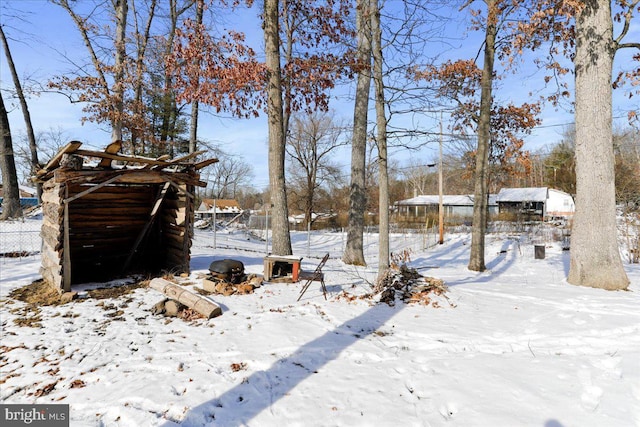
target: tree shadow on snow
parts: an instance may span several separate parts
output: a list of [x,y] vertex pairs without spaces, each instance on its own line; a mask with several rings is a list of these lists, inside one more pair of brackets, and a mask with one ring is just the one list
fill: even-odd
[[[503,243],[499,252],[490,255],[485,252],[485,258],[488,259],[485,272],[480,273],[469,270],[469,276],[459,280],[445,282],[448,287],[473,283],[485,283],[494,280],[513,266],[519,254],[517,246],[515,241],[508,240]],[[450,250],[440,252],[434,256],[430,256],[416,259],[412,264],[412,266],[423,264],[435,266],[442,265],[448,268],[463,269],[468,270],[470,246],[465,242],[456,242]]]
[[[422,272],[420,265],[426,270],[431,266],[435,267],[442,266],[448,268],[467,270],[469,276],[453,281],[445,281],[448,287],[466,284],[491,282],[508,271],[515,264],[518,259],[525,259],[530,256],[533,261],[534,254],[532,246],[523,245],[518,240],[510,239],[504,241],[497,253],[485,252],[486,270],[480,273],[468,270],[468,266],[470,247],[466,242],[456,242],[452,245],[450,250],[442,251],[432,255],[418,258],[411,264],[416,267]],[[560,254],[553,252],[547,252],[545,260],[534,260],[535,264],[539,262],[542,268],[551,268],[562,272],[566,278],[569,272],[570,258],[569,251],[562,251]]]
[[[303,345],[290,355],[278,360],[268,369],[255,372],[239,384],[219,396],[213,397],[207,401],[191,409],[181,423],[167,422],[164,427],[177,426],[199,426],[216,425],[233,427],[248,425],[253,418],[285,397],[302,382],[308,379],[325,367],[328,363],[338,358],[342,352],[359,340],[365,339],[381,327],[404,307],[390,307],[385,304],[377,304],[358,316],[345,322],[321,336]],[[212,377],[212,382],[217,379]]]

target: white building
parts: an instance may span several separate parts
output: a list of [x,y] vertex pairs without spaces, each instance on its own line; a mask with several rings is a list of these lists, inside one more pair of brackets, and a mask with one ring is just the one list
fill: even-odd
[[[439,208],[439,195],[420,195],[415,197],[396,202],[395,209],[398,214],[403,216],[420,217],[426,216],[429,213],[437,213]],[[443,195],[443,208],[445,217],[471,218],[473,214],[474,195]],[[498,208],[495,195],[489,195],[489,214],[498,214]]]
[[534,219],[543,219],[566,218],[572,217],[575,211],[575,204],[571,195],[562,191],[545,187],[530,187],[526,188],[505,188],[501,189],[497,196],[497,202],[500,213],[513,213],[519,216],[525,216]]
[[203,199],[199,207],[195,213],[200,218],[211,218],[215,215],[218,220],[223,219],[229,219],[234,217],[243,212],[236,200],[230,199]]

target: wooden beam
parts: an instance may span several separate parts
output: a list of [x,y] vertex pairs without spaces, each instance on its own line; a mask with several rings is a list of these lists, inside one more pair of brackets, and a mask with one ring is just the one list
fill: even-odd
[[[180,157],[168,161],[166,162],[170,165],[175,165],[175,164],[184,162],[198,156],[199,155],[206,153],[206,150],[199,150],[201,151],[196,151]],[[153,166],[152,169],[156,169],[159,167],[157,166]]]
[[67,154],[76,152],[78,148],[82,145],[82,142],[76,141],[71,141],[66,145],[45,165],[43,169],[39,170],[36,175],[39,176],[46,174],[49,170],[58,166],[64,154]]
[[195,171],[196,170],[198,170],[207,166],[218,162],[219,160],[215,158],[211,158],[213,159],[208,159],[194,164]]
[[[108,154],[117,154],[120,150],[122,145],[122,141],[120,140],[116,140],[108,145],[105,149],[104,152]],[[107,158],[103,158],[98,165],[98,167],[109,168],[111,167],[111,164],[112,160]]]
[[75,154],[98,158],[106,159],[115,160],[132,163],[136,163],[158,165],[167,165],[167,161],[162,161],[151,158],[142,157],[138,156],[130,156],[122,154],[113,154],[104,152],[100,152],[87,150],[76,150]]
[[[157,161],[167,161],[167,163],[170,163],[169,158],[170,160],[170,156],[167,154],[163,155],[162,155],[156,158]],[[150,164],[146,164],[144,167],[144,169],[148,169],[156,167],[158,167]]]
[[187,233],[183,238],[182,247],[183,268],[185,272],[190,273],[190,258],[191,236],[192,234],[191,227],[193,227],[193,221],[191,217],[191,210],[194,199],[195,200],[192,196],[190,200],[185,200],[185,217],[184,226]]
[[176,163],[185,161],[191,159],[207,152],[206,150],[200,150],[174,159],[169,162],[170,163]]
[[178,191],[178,192],[183,194],[191,198],[191,199],[195,199],[195,197],[193,194],[182,188],[177,184],[170,180],[167,181]]
[[64,199],[64,203],[66,204],[71,203],[70,202],[82,197],[87,194],[89,194],[115,181],[120,178],[120,175],[117,175],[97,185],[79,193],[69,198]]
[[[64,235],[63,240],[63,288],[65,292],[71,292],[71,253],[69,233],[70,222],[69,219],[69,204],[65,202],[64,206],[64,210],[63,231]],[[65,197],[69,196],[68,195],[68,188],[65,188]]]
[[199,174],[179,172],[167,172],[144,169],[116,170],[105,171],[87,170],[80,171],[64,170],[59,169],[55,171],[55,181],[59,183],[66,183],[83,184],[101,182],[115,176],[120,176],[119,183],[124,184],[163,184],[169,180],[179,183],[187,183],[200,186],[207,184],[198,180]]

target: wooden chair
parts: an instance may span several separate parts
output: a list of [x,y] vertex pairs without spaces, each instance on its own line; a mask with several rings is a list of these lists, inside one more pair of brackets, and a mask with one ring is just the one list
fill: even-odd
[[300,279],[306,281],[301,290],[297,301],[299,301],[303,295],[307,290],[313,281],[319,281],[321,284],[321,286],[325,300],[327,299],[327,293],[326,286],[324,280],[324,274],[322,271],[323,266],[325,265],[329,257],[329,253],[327,253],[322,259],[321,261],[313,272],[308,272],[300,271]]

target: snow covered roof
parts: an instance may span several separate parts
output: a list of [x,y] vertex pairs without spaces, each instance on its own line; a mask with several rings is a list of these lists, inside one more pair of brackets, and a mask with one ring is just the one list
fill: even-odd
[[[439,205],[439,195],[422,195],[399,201],[396,204],[403,206],[414,206],[435,205]],[[473,206],[474,195],[443,195],[443,205],[452,206]],[[496,195],[489,195],[489,205],[496,204]]]
[[547,200],[548,192],[548,187],[528,187],[526,188],[502,188],[497,196],[497,202],[544,202]]
[[216,212],[237,213],[242,212],[238,202],[232,199],[203,199],[201,204],[197,211],[198,212],[213,212],[214,204],[215,206]]
[[[20,197],[34,197],[38,194],[37,193],[36,189],[22,185],[18,185],[19,189]],[[1,182],[0,184],[0,197],[2,197],[4,193],[3,188]]]
[[[311,213],[311,220],[313,221],[327,219],[337,216],[335,213]],[[305,218],[305,214],[298,214],[296,215],[292,215],[288,217],[288,221],[291,223],[299,224],[303,223]]]

